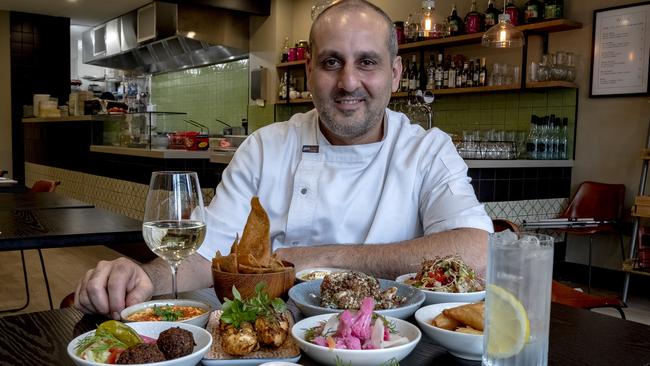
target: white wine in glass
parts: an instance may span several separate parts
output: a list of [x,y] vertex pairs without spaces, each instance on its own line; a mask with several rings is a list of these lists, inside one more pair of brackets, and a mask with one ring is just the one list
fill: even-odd
[[204,217],[204,206],[199,182],[196,172],[161,171],[152,173],[145,209],[143,228],[144,239],[150,249],[157,255],[170,264],[172,272],[172,287],[173,297],[177,299],[177,275],[178,267],[183,260],[196,252],[204,240],[206,229]]

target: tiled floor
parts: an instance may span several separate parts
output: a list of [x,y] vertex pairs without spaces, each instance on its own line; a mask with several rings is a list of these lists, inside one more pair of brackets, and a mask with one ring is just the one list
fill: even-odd
[[[120,255],[116,252],[103,246],[93,246],[89,247],[80,247],[43,250],[47,272],[50,283],[55,308],[64,297],[75,289],[78,280],[88,269],[93,268],[99,260],[112,260]],[[0,310],[15,307],[21,305],[25,298],[23,278],[20,257],[20,252],[0,252]],[[28,270],[31,299],[30,305],[21,312],[31,312],[47,310],[49,306],[38,255],[35,250],[25,251]],[[626,316],[630,320],[650,325],[650,298],[631,297],[628,302],[629,307],[625,309]],[[612,309],[597,309],[598,312],[612,316],[619,317],[618,313]]]

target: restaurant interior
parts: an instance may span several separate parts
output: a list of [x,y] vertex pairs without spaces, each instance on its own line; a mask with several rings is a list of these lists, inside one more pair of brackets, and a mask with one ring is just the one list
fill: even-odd
[[[254,131],[314,108],[305,70],[312,21],[332,0],[190,0],[186,1],[118,0],[4,0],[0,2],[0,284],[0,322],[67,307],[80,279],[99,262],[126,256],[142,264],[157,257],[143,241],[141,230],[152,171],[196,171],[206,207],[215,196],[215,189],[240,144]],[[637,331],[637,338],[650,334],[650,195],[645,190],[650,148],[650,3],[632,0],[435,0],[368,0],[387,12],[393,22],[404,70],[388,105],[425,129],[437,128],[448,134],[467,167],[473,190],[499,232],[503,229],[549,235],[553,239],[552,302],[648,326]],[[558,327],[552,318],[549,365],[578,361],[555,353]],[[303,365],[321,364],[317,356],[303,349]],[[0,365],[5,355],[11,364],[23,364],[25,358],[0,351]],[[442,357],[437,364],[459,364],[451,350],[451,361]],[[45,208],[33,195],[50,195]],[[607,364],[603,358],[582,364]],[[426,359],[409,356],[414,365]]]

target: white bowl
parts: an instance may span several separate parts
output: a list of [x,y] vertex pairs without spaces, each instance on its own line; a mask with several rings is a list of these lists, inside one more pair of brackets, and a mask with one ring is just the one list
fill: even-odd
[[[339,313],[345,311],[342,309],[334,309],[320,306],[320,289],[322,280],[312,280],[293,286],[288,293],[289,297],[296,305],[305,316],[312,316],[331,313]],[[380,287],[383,290],[393,286],[397,287],[397,295],[406,298],[405,302],[398,307],[393,309],[375,310],[377,314],[403,319],[410,317],[422,304],[425,299],[424,294],[414,287],[388,280],[382,279],[378,279]]]
[[298,344],[302,351],[306,353],[309,357],[320,363],[333,366],[337,365],[337,358],[345,365],[350,364],[357,366],[375,366],[386,362],[392,359],[400,361],[411,353],[421,339],[421,332],[416,326],[406,321],[400,319],[389,317],[385,318],[393,323],[399,334],[408,338],[409,342],[403,345],[383,349],[361,350],[331,349],[327,347],[316,345],[305,340],[305,333],[307,329],[317,326],[322,322],[327,321],[333,314],[323,314],[304,319],[295,324],[291,330],[291,334]]
[[[481,291],[462,293],[443,292],[439,292],[423,289],[418,289],[425,294],[425,298],[424,305],[455,302],[464,302],[471,303],[480,301],[485,298],[485,290]],[[396,282],[403,284],[405,284],[405,281],[416,276],[416,273],[410,273],[408,274],[402,275],[396,278]]]
[[[199,363],[212,344],[212,335],[203,328],[190,324],[173,322],[154,321],[150,322],[134,322],[127,324],[139,334],[156,339],[162,331],[166,330],[173,327],[178,327],[192,332],[195,344],[193,353],[179,358],[160,362],[150,363],[146,365],[151,366],[193,366]],[[75,338],[68,344],[67,349],[68,354],[75,364],[81,366],[103,366],[107,364],[94,362],[82,359],[76,355],[75,350],[76,345],[83,339],[94,334],[94,330],[85,333]]]
[[[300,271],[296,272],[296,277],[297,283],[321,279],[327,274],[336,272],[340,272],[349,271],[349,270],[338,268],[332,268],[320,267],[318,268],[314,268],[304,269]],[[306,277],[313,272],[319,272],[323,274],[320,278],[316,278],[310,279]]]
[[447,349],[449,353],[457,357],[470,360],[481,360],[483,352],[483,335],[474,334],[470,334],[447,330],[433,326],[431,322],[437,316],[445,309],[468,304],[465,302],[459,302],[455,303],[443,303],[426,306],[419,309],[415,314],[415,318],[421,330],[437,344]]
[[177,322],[175,323],[183,323],[190,324],[205,328],[211,311],[211,307],[209,304],[194,300],[174,299],[159,299],[145,302],[133,305],[122,310],[120,314],[123,322],[130,322],[127,318],[132,314],[142,310],[156,306],[158,307],[163,306],[189,306],[198,307],[205,310],[203,314]]

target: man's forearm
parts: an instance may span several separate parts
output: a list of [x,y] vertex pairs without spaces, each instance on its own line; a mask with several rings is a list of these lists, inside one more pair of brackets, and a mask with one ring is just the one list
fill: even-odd
[[488,234],[484,230],[464,228],[429,235],[397,243],[385,244],[339,245],[325,245],[309,247],[285,248],[277,250],[280,257],[296,264],[296,270],[313,267],[335,267],[359,270],[379,277],[391,279],[404,273],[415,272],[419,269],[422,260],[444,255],[457,254],[461,256],[464,261],[482,275],[486,270]]
[[[211,262],[196,253],[180,263],[177,279],[179,292],[195,290],[212,286],[211,267]],[[154,295],[170,294],[172,292],[171,277],[171,266],[161,258],[156,259],[142,266],[144,270],[149,276],[154,286]]]

